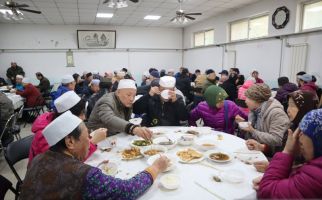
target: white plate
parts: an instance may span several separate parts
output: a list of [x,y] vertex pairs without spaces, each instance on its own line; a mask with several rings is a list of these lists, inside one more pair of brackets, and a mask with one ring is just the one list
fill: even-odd
[[234,152],[237,159],[246,164],[248,164],[250,165],[257,161],[265,161],[267,160],[265,156],[259,151],[251,150],[246,149],[248,148],[243,148]]
[[[202,139],[204,140],[200,140],[196,141],[196,144],[198,148],[204,151],[212,150],[216,148],[217,146],[216,142],[212,140],[208,140]],[[209,144],[209,146],[205,146],[205,144]]]
[[[176,168],[175,162],[176,164],[176,158],[173,157],[173,156],[165,154],[161,154],[164,155],[170,160],[170,166],[163,172],[167,172],[172,170]],[[161,157],[159,156],[161,155],[156,155],[149,157],[149,159],[147,160],[147,164],[151,166],[154,162],[156,160]]]
[[[99,167],[102,171],[103,173],[107,175],[114,176],[117,174],[118,170],[117,164],[112,162],[108,162],[110,163],[103,164]],[[106,168],[108,168],[108,171],[106,171]]]
[[[223,151],[219,151],[211,150],[206,152],[206,157],[207,155],[208,160],[219,163],[225,163],[229,162],[233,159],[233,155],[230,154],[230,153]],[[210,158],[210,155],[214,153],[221,153],[225,154],[229,156],[229,159],[227,160],[215,160]]]
[[150,156],[145,154],[144,152],[148,151],[149,150],[153,149],[158,150],[163,152],[157,153],[158,154],[162,154],[167,152],[167,148],[161,145],[151,145],[140,149],[141,150],[141,154],[142,154],[146,157],[152,157]]
[[132,140],[130,144],[132,147],[141,148],[148,147],[146,146],[151,146],[151,143],[150,145],[142,146],[138,146],[134,144],[133,143],[138,140],[144,140],[142,139],[134,139],[136,140]]
[[162,98],[166,100],[170,99],[169,98],[169,91],[171,90],[163,90],[161,93]]
[[190,127],[183,127],[178,130],[180,131],[176,131],[180,133],[185,133],[190,134],[186,132],[190,131],[195,131],[199,133],[195,136],[197,136],[205,134],[210,134],[212,132],[212,128],[210,127],[196,127],[192,126]]
[[180,180],[179,176],[178,176],[174,174],[168,174],[166,175],[165,175],[160,178],[160,182],[163,187],[167,189],[172,190],[177,189],[180,185]]
[[174,143],[170,145],[160,145],[165,147],[169,150],[172,149],[176,146],[177,142],[176,140],[166,137],[162,136],[154,139],[153,140],[153,144],[158,145],[159,145],[160,142],[165,142],[169,141],[169,139]]
[[177,154],[179,152],[188,150],[188,148],[187,149],[182,149],[176,152],[176,155],[179,160],[179,162],[184,163],[191,164],[200,162],[205,158],[203,153],[200,152],[192,148],[189,148],[190,149],[194,150],[199,153],[202,154],[202,157],[197,159],[194,159],[189,161],[185,161],[180,158]]

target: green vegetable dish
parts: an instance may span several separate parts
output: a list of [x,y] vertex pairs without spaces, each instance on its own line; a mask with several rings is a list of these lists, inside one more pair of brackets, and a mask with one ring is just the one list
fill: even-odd
[[151,145],[151,142],[150,141],[142,140],[135,140],[133,143],[133,145],[138,146],[146,146]]

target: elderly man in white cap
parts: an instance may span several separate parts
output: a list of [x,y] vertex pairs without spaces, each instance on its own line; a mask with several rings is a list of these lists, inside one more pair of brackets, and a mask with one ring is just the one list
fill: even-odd
[[24,90],[22,91],[16,90],[18,91],[13,90],[10,92],[14,92],[19,95],[25,98],[26,99],[25,103],[25,107],[32,107],[40,105],[42,105],[44,101],[40,92],[35,86],[33,86],[28,78],[23,78],[22,80],[22,84],[24,88]]
[[53,109],[55,109],[54,102],[55,100],[63,94],[68,91],[74,91],[75,89],[76,84],[75,80],[72,75],[64,75],[61,81],[61,85],[58,87],[57,91],[51,93],[52,100],[51,107]]
[[24,77],[25,76],[20,75],[16,75],[15,82],[15,87],[14,87],[16,90],[23,91],[24,89],[22,82],[22,81]]
[[100,89],[99,84],[100,84],[100,80],[98,79],[93,79],[89,85],[89,86],[85,91],[84,89],[83,97],[86,101],[94,94],[98,93]]
[[135,125],[129,122],[130,117],[132,113],[132,107],[136,94],[137,89],[134,81],[130,79],[123,79],[119,82],[117,91],[110,93],[106,94],[99,99],[96,103],[87,123],[89,129],[95,129],[100,127],[104,127],[109,129],[109,134],[112,135],[122,132],[124,132],[132,135],[136,135],[145,139],[151,139],[152,133],[149,129]]
[[[35,121],[32,126],[32,131],[35,135],[32,142],[29,154],[29,163],[39,154],[46,152],[49,148],[48,143],[44,137],[43,130],[56,118],[63,113],[67,111],[71,111],[73,115],[78,116],[81,120],[85,120],[85,101],[78,96],[74,91],[68,91],[55,100],[55,104],[56,110],[55,112],[46,112],[39,116]],[[96,150],[96,144],[103,140],[107,138],[107,129],[103,128],[100,128],[94,131],[96,132],[90,135],[94,135],[90,140],[89,156]]]
[[142,121],[142,125],[150,127],[151,126],[180,126],[180,121],[184,121],[188,119],[188,115],[182,96],[176,94],[175,90],[176,78],[169,76],[164,76],[160,78],[159,87],[155,86],[151,87],[150,92],[139,99],[134,103],[133,110],[134,114],[145,114]]
[[127,180],[123,180],[106,175],[99,168],[90,166],[82,162],[87,155],[89,146],[88,130],[82,120],[75,116],[70,112],[66,112],[57,118],[44,129],[44,135],[50,147],[48,151],[36,157],[28,168],[24,181],[21,187],[20,199],[25,199],[120,199],[136,199],[151,187],[154,181],[160,173],[164,171],[169,165],[169,159],[163,155],[150,166],[136,175],[132,178]]

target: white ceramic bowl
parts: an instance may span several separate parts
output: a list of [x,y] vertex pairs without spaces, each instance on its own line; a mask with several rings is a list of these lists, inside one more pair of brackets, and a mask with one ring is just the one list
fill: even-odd
[[[146,157],[151,157],[151,156],[144,153],[147,151],[153,149],[161,151],[162,152],[156,154],[163,154],[167,152],[167,148],[163,146],[159,145],[150,145],[152,146],[148,146],[140,149],[142,155],[144,155]],[[152,156],[154,156],[153,154]]]
[[168,142],[169,140],[169,138],[168,137],[160,136],[162,137],[158,137],[154,139],[153,140],[153,144],[158,145],[160,145],[165,147],[169,150],[170,149],[172,149],[176,146],[177,142],[177,141],[170,138],[170,139],[172,143],[172,144],[165,145],[161,145],[160,142],[162,143],[163,142]]
[[215,141],[209,140],[198,140],[200,141],[196,141],[196,144],[198,148],[204,151],[206,151],[210,150],[215,149],[217,145],[216,145]]
[[166,175],[165,175],[160,178],[160,182],[163,187],[170,190],[174,190],[178,188],[180,185],[180,180],[179,176],[178,176],[174,174],[168,174]]
[[190,134],[185,134],[181,136],[178,141],[179,144],[184,146],[188,146],[193,144],[195,139],[195,136]]
[[169,91],[171,90],[163,90],[161,93],[162,98],[166,100],[170,99],[169,98]]
[[247,128],[249,126],[249,122],[239,122],[238,124],[240,128]]
[[103,164],[101,165],[100,168],[104,174],[112,176],[115,176],[117,173],[118,169],[117,164],[112,162],[107,162],[109,163]]

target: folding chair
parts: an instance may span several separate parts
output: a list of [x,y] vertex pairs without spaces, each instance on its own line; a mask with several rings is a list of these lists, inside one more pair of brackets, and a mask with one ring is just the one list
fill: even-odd
[[9,144],[4,150],[4,152],[5,158],[10,168],[14,174],[17,180],[16,189],[19,192],[20,187],[23,182],[23,181],[17,172],[14,166],[16,163],[20,161],[29,157],[29,150],[31,146],[32,141],[34,137],[34,135],[30,135],[17,141],[15,141]]
[[9,190],[10,190],[14,193],[16,197],[15,199],[17,199],[19,195],[18,191],[11,185],[13,185],[12,182],[11,182],[3,176],[1,174],[0,176],[0,186],[1,184],[0,191],[0,199],[4,199],[5,196],[8,191]]
[[28,113],[26,114],[27,118],[25,120],[24,128],[26,126],[27,122],[33,121],[33,119],[35,119],[39,116],[41,111],[44,112],[43,107],[45,106],[45,102],[42,96],[41,95],[37,97],[36,101],[36,105],[33,107],[28,107],[23,109],[23,112]]
[[10,134],[11,132],[11,128],[14,120],[15,114],[12,114],[7,121],[4,127],[3,128],[2,132],[0,134],[0,150],[2,151],[4,148],[6,146],[14,140],[10,141],[7,141],[6,144],[3,144],[2,139],[4,134],[6,133]]

